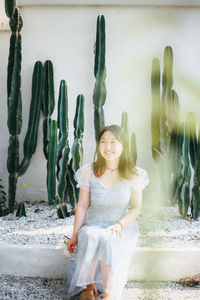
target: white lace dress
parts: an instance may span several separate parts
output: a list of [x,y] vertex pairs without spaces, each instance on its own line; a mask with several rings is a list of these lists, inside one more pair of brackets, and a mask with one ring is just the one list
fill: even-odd
[[103,284],[100,263],[100,261],[109,266],[113,275],[115,290],[115,300],[120,300],[122,292],[127,280],[129,266],[133,250],[137,244],[139,232],[138,224],[135,220],[123,229],[121,237],[118,237],[109,231],[104,229],[120,220],[129,210],[130,206],[131,189],[135,190],[145,188],[149,181],[146,171],[143,168],[135,167],[140,176],[135,176],[135,180],[126,180],[119,186],[111,188],[106,188],[94,174],[92,164],[87,163],[83,165],[76,173],[76,178],[79,186],[90,191],[90,204],[83,224],[78,233],[78,241],[77,248],[72,258],[73,266],[70,271],[66,269],[66,273],[64,278],[65,296],[67,299],[83,290],[91,282],[88,281],[90,268],[93,259],[97,259],[98,263],[96,268],[94,280],[99,291],[103,292]]

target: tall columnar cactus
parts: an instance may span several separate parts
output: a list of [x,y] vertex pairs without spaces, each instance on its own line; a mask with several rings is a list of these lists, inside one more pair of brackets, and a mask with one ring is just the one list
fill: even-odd
[[56,187],[56,168],[57,148],[57,122],[54,120],[50,122],[50,126],[49,137],[50,140],[48,152],[48,173],[47,178],[48,196],[49,204],[52,205],[56,203],[57,202]]
[[72,147],[72,157],[73,161],[72,166],[75,173],[79,167],[82,165],[83,155],[83,137],[85,124],[84,119],[84,97],[83,95],[79,95],[77,96],[76,105],[76,110],[73,124],[74,126],[74,141]]
[[129,137],[128,122],[128,113],[124,111],[123,113],[122,111],[121,124],[121,128],[123,132],[124,137],[126,141],[126,146],[128,150],[129,148]]
[[85,125],[84,118],[84,97],[83,95],[79,95],[77,96],[76,105],[76,110],[73,124],[74,126],[74,141],[72,147],[72,152],[71,150],[72,156],[69,166],[68,167],[68,176],[67,178],[69,185],[71,188],[69,191],[69,199],[71,199],[70,203],[72,204],[73,199],[73,203],[72,207],[76,207],[78,201],[79,191],[76,186],[76,182],[74,176],[75,172],[81,167],[83,160],[83,137]]
[[182,148],[184,132],[184,122],[182,122],[179,126],[178,131],[176,137],[175,153],[174,156],[175,156],[174,169],[175,170],[171,185],[170,189],[171,199],[171,205],[176,205],[174,204],[180,200],[177,199],[180,199],[180,194],[182,185],[181,168],[181,162]]
[[[178,97],[176,93],[173,89],[173,73],[172,75],[173,57],[172,48],[168,46],[165,48],[164,55],[164,67],[162,77],[162,93],[160,90],[161,81],[160,68],[160,64],[158,59],[154,59],[152,65],[151,83],[152,91],[152,117],[151,121],[152,139],[152,155],[155,161],[159,164],[160,175],[162,186],[163,195],[167,195],[169,190],[176,190],[170,186],[171,182],[171,178],[173,177],[175,172],[174,168],[174,155],[175,151],[176,139],[178,128],[180,122],[179,111],[179,104]],[[173,163],[170,164],[170,159],[172,159]],[[166,198],[166,202],[168,202],[168,198]],[[175,183],[175,177],[174,180]]]
[[94,117],[95,137],[97,141],[101,130],[105,125],[104,116],[103,105],[105,104],[106,98],[106,89],[105,80],[106,76],[105,59],[105,19],[103,15],[102,16],[98,16],[97,21],[96,39],[95,56],[94,73],[96,80],[93,92],[94,113]]
[[59,94],[58,107],[58,111],[57,124],[59,132],[59,141],[57,155],[57,171],[58,187],[58,191],[59,201],[62,202],[67,202],[67,199],[65,199],[65,192],[66,188],[70,189],[69,188],[69,186],[67,187],[67,179],[66,179],[68,171],[69,157],[70,150],[69,146],[68,137],[69,128],[68,115],[68,102],[67,87],[66,83],[63,79],[60,84]]
[[9,211],[13,213],[15,206],[16,188],[18,176],[22,176],[27,169],[32,155],[35,151],[37,140],[37,134],[39,122],[41,93],[41,83],[42,65],[39,61],[35,65],[33,75],[32,96],[27,134],[24,143],[24,158],[21,164],[19,164],[19,142],[18,135],[20,134],[22,126],[22,110],[21,87],[21,36],[20,32],[23,24],[19,9],[16,5],[15,1],[7,0],[5,2],[5,10],[7,15],[10,19],[10,27],[12,32],[10,40],[10,46],[8,63],[7,86],[8,119],[7,123],[10,135],[9,141],[8,154],[7,167],[9,174],[9,184],[8,199]]
[[[193,219],[197,219],[200,213],[200,167],[199,169],[200,161],[200,129],[199,127],[198,134],[198,141],[196,151],[196,156],[195,154],[196,160],[194,166],[193,164],[194,172],[194,182],[192,190],[192,196],[191,207],[191,211]],[[192,163],[192,158],[191,161]]]
[[152,109],[151,122],[152,142],[152,155],[155,162],[157,162],[157,158],[161,157],[160,156],[160,105],[160,64],[159,60],[155,58],[152,63],[151,85],[152,93]]
[[136,165],[137,159],[137,150],[136,137],[135,133],[132,133],[131,138],[131,151],[132,157],[134,164],[135,165]]
[[44,65],[43,81],[42,104],[42,109],[45,119],[44,117],[43,126],[43,149],[46,159],[48,159],[48,152],[49,136],[50,126],[51,116],[54,110],[55,105],[54,86],[54,78],[53,65],[51,61],[47,60]]
[[184,219],[187,215],[188,209],[190,202],[190,183],[191,173],[189,156],[190,138],[189,124],[188,119],[185,123],[184,128],[184,132],[182,148],[181,163],[181,185],[180,196],[178,200],[179,212]]
[[129,137],[128,120],[128,113],[126,112],[122,112],[121,125],[122,131],[126,141],[126,146],[129,151],[129,147],[130,149],[130,150],[134,164],[136,165],[137,157],[137,153],[136,138],[135,133],[132,133],[131,138],[130,148],[129,145]]

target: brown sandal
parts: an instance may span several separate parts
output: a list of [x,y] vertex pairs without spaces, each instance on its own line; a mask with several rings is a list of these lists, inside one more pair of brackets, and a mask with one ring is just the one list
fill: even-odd
[[79,299],[82,300],[95,300],[95,294],[97,294],[97,290],[96,285],[92,283],[93,284],[88,284],[86,289],[81,292],[80,297]]
[[104,292],[102,300],[113,300],[114,299],[111,294],[110,294],[106,292]]

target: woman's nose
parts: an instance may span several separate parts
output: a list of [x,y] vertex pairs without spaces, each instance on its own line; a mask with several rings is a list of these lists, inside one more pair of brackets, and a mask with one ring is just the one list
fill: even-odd
[[106,145],[106,149],[110,149],[111,147],[110,143],[107,143]]

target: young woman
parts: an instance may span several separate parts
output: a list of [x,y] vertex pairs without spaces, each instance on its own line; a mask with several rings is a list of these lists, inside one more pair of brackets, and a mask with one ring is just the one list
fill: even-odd
[[96,158],[94,163],[89,163],[84,165],[77,171],[76,176],[80,190],[79,200],[77,206],[74,222],[72,238],[68,242],[67,248],[70,253],[73,253],[76,246],[77,252],[75,255],[75,267],[71,276],[70,282],[66,282],[68,298],[76,294],[80,293],[80,300],[95,300],[95,294],[99,291],[103,293],[103,300],[120,300],[122,292],[127,280],[129,266],[133,250],[137,244],[139,231],[136,219],[140,213],[142,202],[142,190],[148,183],[148,176],[145,170],[134,166],[120,127],[116,125],[112,125],[104,128],[100,135],[96,150]]

